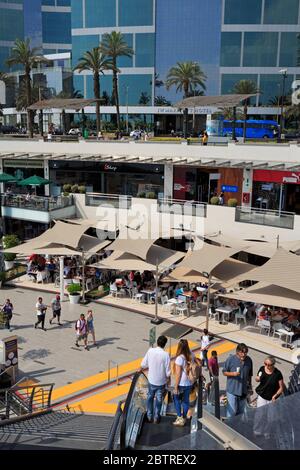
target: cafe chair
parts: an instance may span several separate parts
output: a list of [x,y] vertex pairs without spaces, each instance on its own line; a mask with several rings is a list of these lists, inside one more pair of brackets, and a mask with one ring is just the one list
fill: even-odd
[[240,308],[236,311],[235,316],[235,321],[236,325],[238,323],[238,319],[242,319],[247,326],[247,322],[246,317],[248,309],[246,308],[244,308],[243,313]]

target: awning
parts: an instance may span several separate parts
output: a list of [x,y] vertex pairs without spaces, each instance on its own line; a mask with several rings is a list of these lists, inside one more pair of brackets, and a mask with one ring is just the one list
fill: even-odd
[[125,238],[120,238],[120,234],[119,236],[110,246],[109,250],[129,253],[138,257],[142,259],[146,259],[149,251],[152,246],[156,240],[150,239],[143,239],[139,238],[135,239]]
[[203,274],[209,274],[221,263],[235,254],[241,249],[220,247],[204,243],[203,242],[203,246],[201,249],[193,251],[188,253],[184,259],[178,266],[181,267],[185,267]]
[[271,284],[268,284],[264,282],[260,282],[246,289],[227,294],[221,296],[229,299],[234,299],[242,301],[257,303],[265,305],[300,310],[300,294],[288,289]]
[[212,271],[212,275],[218,279],[227,283],[234,284],[235,282],[239,282],[238,279],[240,276],[245,274],[251,271],[257,267],[251,264],[247,263],[234,259],[227,259],[222,262]]
[[198,283],[207,283],[207,279],[196,271],[183,267],[176,267],[173,271],[163,278],[160,280],[163,282],[177,282]]
[[[266,241],[245,240],[237,239],[229,235],[221,233],[217,234],[208,234],[203,237],[208,240],[221,246],[236,248],[247,253],[265,257],[269,258],[273,256],[277,248],[277,244]],[[300,241],[299,243],[299,249],[300,247]]]
[[289,252],[279,247],[273,257],[263,265],[253,270],[246,274],[239,277],[239,282],[244,280],[259,281],[267,282],[269,284],[273,284],[300,293],[300,258],[295,254]]
[[174,105],[175,108],[179,108],[181,109],[185,108],[204,107],[210,106],[213,107],[228,108],[232,108],[240,105],[244,101],[249,98],[257,95],[255,94],[227,94],[229,95],[211,96],[198,96],[186,98],[179,102]]
[[82,109],[95,103],[98,101],[100,102],[102,100],[92,99],[85,99],[73,98],[69,99],[57,98],[46,100],[42,100],[35,103],[28,107],[28,109],[35,110],[41,110],[57,108],[58,109],[68,109],[77,111]]

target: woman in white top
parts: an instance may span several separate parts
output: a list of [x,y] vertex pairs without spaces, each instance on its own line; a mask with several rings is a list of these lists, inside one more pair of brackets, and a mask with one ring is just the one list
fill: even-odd
[[177,418],[173,424],[176,426],[184,426],[186,422],[186,419],[190,404],[189,401],[190,392],[193,384],[191,382],[188,377],[188,369],[190,364],[195,361],[195,356],[190,350],[187,340],[181,339],[178,344],[175,361],[174,368],[175,375],[174,396],[174,403],[177,415]]

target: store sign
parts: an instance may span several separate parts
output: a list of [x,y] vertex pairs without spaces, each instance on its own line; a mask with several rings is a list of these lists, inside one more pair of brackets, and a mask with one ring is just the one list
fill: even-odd
[[221,176],[221,174],[219,173],[210,173],[209,175],[209,179],[212,180],[219,180]]
[[5,167],[18,168],[44,168],[44,164],[43,160],[31,160],[27,159],[21,160],[18,159],[14,160],[5,159],[3,163],[4,168]]
[[238,191],[238,186],[222,185],[221,190],[223,191],[221,192],[237,193]]
[[242,198],[243,204],[249,204],[250,202],[250,193],[243,193]]
[[300,172],[284,171],[259,170],[254,170],[253,175],[253,181],[267,182],[271,183],[288,184],[300,184]]
[[104,170],[109,171],[115,171],[113,172],[117,171],[117,167],[115,166],[113,166],[109,164],[105,164],[104,166]]

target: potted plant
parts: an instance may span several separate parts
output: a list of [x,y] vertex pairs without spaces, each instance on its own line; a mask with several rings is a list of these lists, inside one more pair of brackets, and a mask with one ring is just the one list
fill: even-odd
[[82,185],[78,186],[78,192],[81,194],[85,194],[86,192],[86,187],[85,185]]
[[230,198],[228,201],[227,205],[230,207],[236,207],[238,203],[237,199],[235,198]]
[[[16,235],[5,235],[2,240],[3,244],[3,248],[4,250],[15,247],[15,246],[19,245],[20,241]],[[16,258],[16,254],[14,253],[4,253],[4,257],[5,267],[6,270],[12,269],[14,265],[14,261]]]
[[73,186],[72,184],[71,191],[73,193],[78,193],[78,186],[79,185],[75,184]]
[[70,184],[64,184],[63,187],[63,191],[66,193],[70,193],[71,191],[72,185]]
[[213,196],[210,201],[211,204],[214,205],[219,205],[219,198],[217,196]]
[[69,294],[69,299],[71,304],[78,304],[81,296],[81,288],[80,284],[70,284],[69,286],[68,284],[67,290]]
[[155,192],[149,192],[146,194],[146,198],[151,199],[155,199],[156,197],[156,196]]
[[1,289],[2,285],[6,278],[5,272],[0,272],[0,287]]

